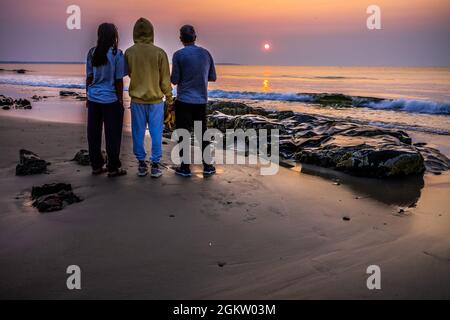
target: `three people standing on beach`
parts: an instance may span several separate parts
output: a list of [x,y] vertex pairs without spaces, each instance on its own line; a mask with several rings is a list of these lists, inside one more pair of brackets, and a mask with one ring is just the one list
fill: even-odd
[[[131,98],[131,117],[133,144],[133,151],[138,161],[138,176],[146,176],[148,172],[144,143],[145,133],[148,125],[152,142],[151,166],[150,175],[156,178],[162,175],[160,164],[162,153],[162,138],[164,122],[164,96],[169,112],[175,111],[176,128],[191,130],[194,121],[202,121],[202,131],[206,130],[207,81],[216,81],[216,76],[213,58],[207,50],[195,45],[196,35],[193,26],[185,25],[180,30],[180,39],[185,47],[174,54],[171,77],[167,55],[164,50],[154,45],[154,32],[152,24],[146,18],[139,18],[135,24],[133,31],[134,45],[125,51],[125,55],[117,48],[118,42],[117,28],[112,24],[103,24],[99,26],[97,46],[89,51],[87,61],[87,77],[86,84],[88,100],[88,139],[93,175],[105,172],[101,149],[102,127],[105,123],[105,136],[108,159],[107,167],[108,176],[112,177],[126,174],[119,159],[123,120],[123,77],[128,74],[130,78],[129,94]],[[191,176],[189,163],[183,163],[175,171],[179,175],[187,177]],[[215,174],[214,165],[204,162],[203,174],[207,176]],[[171,82],[177,86],[177,98],[174,108]],[[94,59],[96,52],[103,57],[101,61]],[[202,145],[203,150],[209,146],[204,141]]]

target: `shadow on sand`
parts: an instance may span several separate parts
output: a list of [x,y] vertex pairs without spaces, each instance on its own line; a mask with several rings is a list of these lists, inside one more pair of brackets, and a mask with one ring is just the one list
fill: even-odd
[[316,166],[304,164],[300,166],[300,173],[305,174],[312,175],[336,182],[337,181],[341,184],[348,187],[356,192],[386,204],[391,205],[414,207],[420,198],[422,189],[424,186],[424,180],[423,175],[419,175],[402,178],[390,179],[383,179],[356,177],[337,171]]

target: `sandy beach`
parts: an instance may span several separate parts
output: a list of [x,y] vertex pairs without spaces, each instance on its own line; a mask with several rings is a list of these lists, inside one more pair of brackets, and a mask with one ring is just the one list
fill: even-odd
[[[381,299],[450,298],[450,217],[448,192],[450,187],[450,176],[448,172],[438,176],[426,174],[423,179],[396,181],[356,178],[324,169],[309,167],[281,168],[276,176],[260,176],[257,166],[218,166],[218,175],[207,179],[202,178],[200,166],[190,180],[178,177],[170,170],[165,170],[162,179],[137,178],[130,134],[124,133],[122,156],[124,167],[130,172],[127,176],[115,179],[91,176],[89,167],[80,166],[71,160],[77,151],[87,147],[85,125],[41,121],[0,116],[0,279],[0,298],[63,299],[103,298],[184,299]],[[62,211],[42,214],[30,205],[30,187],[51,182],[70,182],[83,202],[68,206]],[[33,151],[51,163],[49,174],[20,177],[14,175],[21,147]],[[82,290],[69,291],[66,287],[66,267],[74,264],[80,266],[82,273]],[[382,290],[368,290],[366,286],[366,267],[377,264],[381,269]],[[164,148],[163,162],[170,167],[170,142]],[[415,207],[407,206],[418,199]],[[340,184],[333,183],[336,178],[340,179]]]

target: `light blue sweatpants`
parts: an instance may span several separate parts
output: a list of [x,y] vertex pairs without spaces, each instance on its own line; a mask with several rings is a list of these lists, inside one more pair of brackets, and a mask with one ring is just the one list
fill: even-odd
[[131,109],[132,134],[133,142],[133,150],[137,160],[141,161],[146,159],[146,153],[144,143],[145,133],[148,126],[152,142],[152,150],[151,161],[154,163],[159,163],[162,155],[162,137],[164,122],[164,103],[162,102],[158,104],[140,104],[131,102]]

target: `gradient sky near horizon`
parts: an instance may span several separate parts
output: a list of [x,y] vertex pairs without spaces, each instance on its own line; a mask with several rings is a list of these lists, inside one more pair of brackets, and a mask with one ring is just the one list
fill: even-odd
[[[197,29],[199,44],[208,48],[215,57],[216,62],[269,65],[373,65],[406,66],[450,66],[450,0],[444,0],[287,0],[125,0],[0,0],[0,61],[84,61],[87,50],[95,45],[97,24],[107,21],[115,23],[119,27],[121,49],[125,49],[132,44],[132,30],[135,20],[142,15],[154,23],[157,45],[165,49],[170,56],[179,48],[178,31],[181,25],[187,23],[194,25]],[[74,3],[81,8],[81,30],[67,30],[66,25],[66,8]],[[368,30],[366,26],[367,7],[374,4],[381,7],[382,30]],[[271,43],[271,50],[263,51],[264,43]]]

